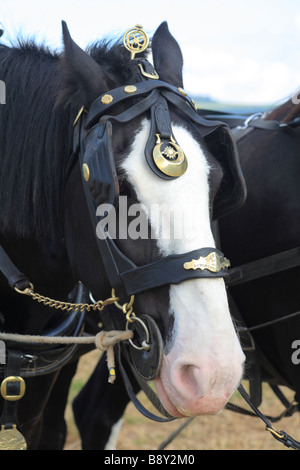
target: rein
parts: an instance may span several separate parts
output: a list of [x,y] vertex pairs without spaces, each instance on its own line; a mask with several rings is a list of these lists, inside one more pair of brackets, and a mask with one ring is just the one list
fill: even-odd
[[264,113],[260,112],[252,114],[253,115],[241,114],[241,115],[209,110],[202,109],[198,109],[199,114],[207,119],[216,119],[221,120],[227,123],[231,128],[235,128],[238,130],[245,130],[250,128],[259,129],[263,130],[276,132],[277,131],[291,130],[296,128],[300,126],[300,117],[297,117],[290,121],[286,123],[281,122],[277,120],[267,120],[263,118]]

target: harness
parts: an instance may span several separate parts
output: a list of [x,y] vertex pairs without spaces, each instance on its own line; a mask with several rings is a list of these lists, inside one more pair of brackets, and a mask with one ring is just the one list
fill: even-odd
[[[96,215],[97,207],[102,204],[116,205],[119,193],[118,181],[112,142],[114,123],[125,124],[146,113],[150,116],[151,124],[148,140],[145,148],[145,161],[157,177],[164,180],[167,185],[169,180],[182,177],[188,169],[188,159],[173,135],[169,107],[175,109],[195,126],[199,135],[221,166],[224,176],[213,206],[213,218],[217,219],[240,206],[245,201],[246,189],[239,163],[236,147],[228,126],[224,122],[207,120],[197,114],[194,103],[183,90],[160,80],[152,65],[146,59],[135,59],[135,54],[144,50],[148,43],[141,27],[136,26],[142,42],[136,41],[136,31],[130,30],[125,34],[124,46],[131,51],[131,56],[140,72],[141,82],[122,86],[107,92],[95,100],[86,114],[82,107],[74,121],[73,142],[73,155],[70,166],[79,161],[82,172],[82,183],[91,220],[95,233],[98,221]],[[124,381],[131,399],[137,403],[122,363],[122,354],[133,367],[136,376],[143,388],[146,380],[155,378],[159,373],[162,356],[162,339],[155,322],[147,315],[136,316],[133,311],[134,295],[163,285],[180,283],[188,279],[201,278],[226,277],[230,263],[219,249],[206,247],[186,253],[168,256],[143,266],[138,266],[120,250],[114,240],[103,230],[101,237],[95,237],[104,264],[107,276],[113,290],[111,299],[89,303],[78,300],[74,303],[56,301],[35,293],[33,285],[27,277],[19,271],[9,258],[4,249],[0,245],[0,270],[14,290],[46,305],[67,311],[76,310],[67,316],[61,327],[48,333],[59,341],[60,337],[71,335],[76,339],[82,335],[85,311],[103,311],[103,322],[110,331],[114,325],[109,310],[112,303],[126,314],[126,330],[130,330],[127,336],[131,346],[118,346],[118,358]],[[34,338],[30,337],[18,341],[16,337],[7,343],[7,364],[3,371],[5,377],[1,391],[5,402],[1,420],[0,447],[7,431],[12,432],[14,441],[19,442],[16,427],[16,404],[25,392],[24,377],[39,375],[53,371],[65,364],[73,356],[76,346],[67,344],[52,346],[47,354],[44,345],[35,344]],[[165,411],[165,418],[159,418],[143,409],[143,413],[150,418],[162,421],[173,419]],[[121,296],[131,300],[120,304]],[[21,437],[20,442],[14,446],[25,446]],[[113,367],[110,367],[110,378],[114,375]],[[47,332],[42,343],[47,342]],[[42,364],[42,357],[48,366]],[[57,356],[55,363],[50,361]]]
[[[128,84],[106,92],[95,100],[87,113],[82,106],[74,122],[72,165],[79,160],[82,173],[82,182],[93,229],[103,230],[96,240],[113,293],[111,299],[89,303],[82,302],[82,291],[77,302],[59,302],[36,294],[30,280],[15,267],[1,246],[0,249],[0,269],[13,289],[49,306],[75,312],[66,316],[64,322],[58,327],[43,335],[58,337],[66,335],[82,336],[85,312],[90,310],[101,311],[105,327],[112,329],[114,323],[109,313],[112,303],[126,314],[126,329],[131,328],[134,333],[128,336],[131,345],[117,345],[120,369],[130,397],[140,411],[148,417],[157,421],[166,421],[173,419],[163,410],[164,418],[157,417],[140,406],[136,399],[122,363],[123,354],[143,389],[151,395],[149,387],[145,389],[145,380],[151,380],[159,374],[162,355],[162,340],[155,322],[147,315],[136,316],[133,311],[134,295],[160,286],[179,283],[188,279],[201,278],[227,277],[230,263],[217,248],[205,247],[186,253],[171,255],[143,266],[138,266],[120,250],[114,240],[98,225],[97,207],[102,204],[109,204],[113,207],[117,204],[119,189],[112,142],[114,124],[126,124],[145,113],[150,117],[151,126],[145,149],[145,162],[157,177],[165,180],[166,185],[171,179],[183,177],[188,168],[188,158],[173,135],[169,108],[176,110],[194,125],[209,150],[221,166],[224,174],[219,190],[214,198],[212,218],[216,220],[241,206],[246,198],[246,188],[239,162],[236,146],[228,126],[224,121],[206,119],[198,114],[194,103],[183,90],[160,80],[152,65],[146,59],[135,59],[135,54],[145,50],[130,42],[131,29],[124,45],[129,49],[140,72],[141,82]],[[4,373],[6,377],[1,392],[5,402],[4,410],[1,420],[4,431],[14,430],[16,419],[16,403],[25,392],[22,377],[36,376],[54,371],[71,359],[77,347],[73,345],[55,346],[46,351],[44,345],[34,345],[29,339],[27,344],[12,341],[7,343],[7,364]],[[140,26],[136,26],[139,32],[148,44]],[[120,304],[123,297],[130,300]]]
[[[188,253],[167,256],[158,261],[139,267],[120,251],[114,240],[105,234],[95,215],[99,204],[109,204],[113,207],[116,203],[119,192],[116,167],[112,149],[113,122],[126,123],[150,110],[151,115],[151,128],[145,150],[145,160],[155,174],[166,181],[181,176],[183,160],[185,171],[188,164],[187,158],[178,156],[175,162],[162,155],[162,151],[156,148],[165,145],[177,152],[179,147],[172,134],[171,120],[168,109],[170,104],[177,108],[195,124],[201,136],[211,141],[222,136],[226,139],[229,133],[226,125],[222,122],[205,120],[197,114],[191,100],[175,87],[159,80],[148,79],[133,85],[120,87],[105,94],[94,101],[87,116],[81,114],[81,118],[76,121],[74,132],[74,154],[78,153],[82,172],[82,178],[86,199],[94,229],[102,230],[102,236],[97,236],[97,242],[111,286],[118,290],[123,289],[128,296],[164,285],[177,283],[193,278],[224,276],[228,263],[221,252],[214,248],[201,248]],[[215,216],[226,213],[242,203],[245,197],[245,189],[235,152],[233,155],[234,161],[230,167],[232,179],[235,179],[235,186],[227,191],[232,191],[230,208],[226,206],[226,212],[222,209],[222,205],[217,203],[214,209]],[[204,263],[204,269],[191,269],[184,267],[194,259],[205,258],[210,255],[214,259],[215,269],[208,266],[208,261]],[[112,107],[126,102],[133,97],[142,98],[125,111],[116,115],[108,114]],[[157,152],[168,167],[167,175],[164,168],[155,161]],[[175,176],[171,176],[171,172],[178,172]],[[181,164],[176,162],[181,158]]]

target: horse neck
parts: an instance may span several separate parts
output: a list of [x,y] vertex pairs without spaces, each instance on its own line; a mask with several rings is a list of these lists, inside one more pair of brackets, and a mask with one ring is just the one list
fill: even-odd
[[[68,294],[73,287],[73,280],[64,244],[57,241],[49,240],[40,240],[40,241],[20,239],[11,236],[9,237],[0,237],[1,244],[17,268],[27,276],[34,286],[35,291],[44,295],[57,299],[66,300]],[[57,312],[35,302],[31,299],[22,295],[17,294],[9,287],[6,279],[1,275],[0,284],[0,311],[5,320],[2,326],[5,331],[18,332],[36,334],[41,333],[44,327]]]

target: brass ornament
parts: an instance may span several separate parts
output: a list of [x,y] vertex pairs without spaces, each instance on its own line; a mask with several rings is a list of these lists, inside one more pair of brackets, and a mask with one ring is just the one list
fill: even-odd
[[126,49],[131,52],[131,59],[134,59],[136,54],[140,53],[144,51],[148,48],[149,42],[149,38],[147,34],[143,29],[142,25],[136,25],[135,28],[132,28],[126,31],[123,37],[123,43]]
[[79,111],[73,123],[73,127],[75,127],[79,120],[82,114],[85,110],[84,106],[82,106]]
[[127,94],[133,94],[137,92],[137,87],[134,85],[128,85],[124,87],[124,92]]
[[184,263],[183,267],[187,270],[193,269],[194,270],[198,269],[202,270],[202,271],[206,269],[214,273],[217,273],[225,269],[230,267],[230,262],[226,257],[222,256],[215,252],[213,252],[205,257],[200,257],[196,260],[194,259],[189,262]]
[[17,430],[16,425],[13,425],[13,427],[9,429],[5,429],[4,425],[1,426],[0,437],[0,451],[5,450],[27,450],[27,444],[25,439],[23,435]]
[[102,104],[106,105],[110,104],[113,100],[113,97],[109,94],[104,94],[106,95],[102,96],[101,100]]
[[162,142],[159,134],[156,134],[157,138],[156,145],[153,151],[153,159],[155,164],[159,170],[163,173],[168,176],[174,177],[178,177],[182,175],[186,172],[188,166],[186,157],[183,151],[171,135],[170,140],[167,146],[164,146],[164,142]]
[[185,90],[180,87],[177,88],[178,92],[180,92],[183,96],[187,96],[187,93],[184,91]]
[[89,181],[90,177],[90,172],[89,167],[87,163],[84,163],[82,166],[82,171],[84,180],[87,182]]

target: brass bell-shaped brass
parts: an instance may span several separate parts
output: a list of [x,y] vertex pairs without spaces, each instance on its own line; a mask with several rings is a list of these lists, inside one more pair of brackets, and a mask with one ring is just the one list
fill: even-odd
[[155,164],[160,171],[166,175],[172,177],[176,178],[182,175],[186,172],[188,165],[186,157],[183,151],[171,135],[170,142],[166,145],[162,142],[159,134],[156,134],[157,138],[156,145],[153,151],[153,159]]

